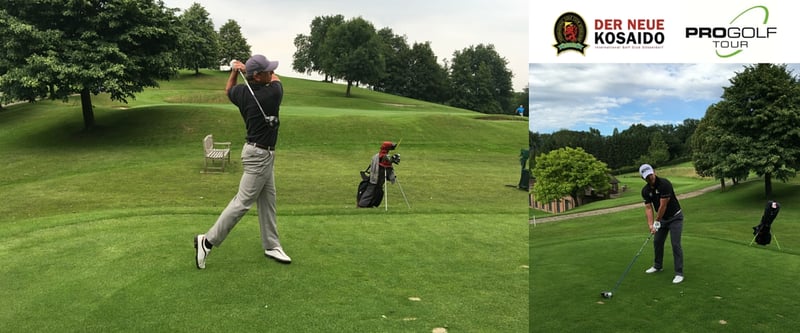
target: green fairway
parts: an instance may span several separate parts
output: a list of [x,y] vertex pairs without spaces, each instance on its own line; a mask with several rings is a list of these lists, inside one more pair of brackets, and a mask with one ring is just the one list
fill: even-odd
[[[518,150],[527,146],[526,123],[510,116],[487,119],[481,114],[355,88],[352,98],[345,98],[342,85],[286,78],[275,169],[278,198],[278,223],[283,245],[294,262],[287,266],[266,259],[260,247],[255,208],[244,218],[223,245],[213,250],[203,271],[195,269],[191,237],[208,229],[236,191],[242,170],[239,157],[246,133],[239,113],[223,95],[226,73],[204,72],[199,78],[187,73],[139,95],[128,104],[114,103],[105,96],[93,96],[97,129],[84,132],[78,98],[65,103],[48,101],[10,106],[0,112],[0,147],[5,161],[0,167],[0,227],[7,239],[0,243],[0,295],[7,305],[0,312],[3,331],[129,331],[428,332],[445,327],[450,332],[528,332],[528,235],[524,192],[505,186],[519,182]],[[383,140],[400,141],[397,175],[411,207],[407,207],[398,185],[388,185],[388,208],[355,209],[355,194],[360,175]],[[203,174],[202,138],[212,133],[217,141],[233,141],[233,166],[221,174]]]
[[767,199],[764,195],[763,180],[756,179],[729,188],[726,192],[717,191],[681,201],[685,217],[683,243],[686,281],[677,285],[671,284],[673,264],[669,240],[665,247],[664,272],[648,275],[643,272],[653,264],[653,242],[648,243],[612,298],[607,300],[600,297],[600,292],[612,289],[647,237],[648,233],[643,209],[530,226],[531,289],[530,300],[531,330],[545,332],[793,332],[800,323],[796,314],[800,306],[794,290],[800,269],[800,232],[794,227],[800,215],[794,205],[799,199],[800,182],[775,183],[773,199],[782,203],[782,208],[772,227],[781,247],[780,251],[775,241],[765,247],[750,243],[753,237],[751,228],[759,223]]

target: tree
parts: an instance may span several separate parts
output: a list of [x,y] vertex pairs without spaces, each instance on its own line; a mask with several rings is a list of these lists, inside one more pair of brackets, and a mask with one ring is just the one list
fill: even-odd
[[747,158],[741,155],[743,151],[739,148],[747,146],[746,140],[732,135],[720,126],[718,116],[728,111],[720,109],[724,106],[718,103],[709,106],[704,117],[699,123],[691,139],[693,164],[697,174],[704,177],[713,177],[720,180],[722,190],[725,191],[725,178],[730,178],[734,183],[747,178],[750,169],[745,162]]
[[181,23],[179,42],[180,43],[179,56],[180,63],[182,68],[192,69],[195,71],[195,75],[199,75],[199,68],[210,68],[218,65],[220,49],[218,36],[214,29],[213,22],[209,17],[209,13],[199,3],[195,3],[181,15],[179,19]]
[[241,33],[241,26],[234,20],[228,20],[225,24],[221,26],[219,31],[220,51],[218,56],[218,60],[229,62],[235,59],[242,61],[246,61],[252,54],[251,47]]
[[454,53],[450,70],[450,79],[452,94],[450,105],[457,107],[493,114],[508,113],[516,109],[512,105],[513,90],[511,80],[513,75],[507,67],[508,61],[497,53],[493,45],[481,45],[473,46]]
[[676,129],[674,135],[680,144],[680,146],[676,149],[676,153],[674,156],[677,158],[682,158],[691,157],[692,150],[691,149],[691,137],[696,130],[699,124],[700,120],[696,119],[686,118]]
[[669,148],[662,135],[661,132],[655,132],[651,137],[649,146],[645,154],[642,155],[637,159],[636,164],[640,165],[646,163],[655,166],[659,166],[668,161],[670,158]]
[[385,69],[384,57],[381,52],[380,41],[372,24],[361,17],[357,17],[335,26],[329,31],[323,45],[323,53],[327,55],[322,59],[323,68],[332,76],[347,81],[346,96],[351,98],[351,88],[354,82],[373,82],[381,76]]
[[[712,152],[707,150],[700,153],[694,158],[711,157],[713,166],[704,165],[701,169],[712,174],[718,178],[735,174],[741,175],[746,169],[764,178],[765,193],[768,198],[772,193],[772,176],[784,182],[796,175],[800,156],[800,91],[796,77],[784,65],[766,64],[747,65],[730,80],[731,85],[723,88],[722,99],[713,108],[709,108],[699,126],[705,127],[696,140],[705,140],[715,144],[716,150]],[[700,143],[696,142],[694,146],[696,149]]]
[[413,98],[438,103],[444,103],[450,98],[448,77],[446,68],[438,64],[437,59],[432,50],[429,42],[424,43],[414,43],[409,53],[409,69],[405,76],[411,83],[407,85],[407,96]]
[[42,98],[67,100],[73,94],[80,94],[85,129],[91,129],[95,124],[90,94],[109,93],[110,99],[125,102],[146,87],[158,86],[157,80],[166,80],[176,72],[171,63],[176,49],[176,20],[173,10],[165,7],[161,1],[144,0],[135,2],[123,0],[106,0],[102,1],[24,1],[6,2],[0,10],[0,33],[4,42],[4,51],[0,61],[0,99],[5,102],[19,100],[32,102]]
[[385,66],[384,72],[373,82],[367,82],[372,84],[374,90],[396,95],[409,97],[409,87],[412,83],[408,76],[410,72],[410,50],[406,41],[406,37],[397,35],[389,28],[382,28],[376,33],[380,41],[381,51],[384,58]]
[[607,165],[586,152],[580,148],[565,147],[543,154],[538,155],[533,166],[532,173],[536,180],[533,192],[539,202],[545,203],[560,199],[566,196],[571,196],[579,206],[583,201],[583,194],[586,189],[590,188],[597,192],[607,192],[610,188],[608,170]]
[[[298,34],[294,40],[294,44],[297,49],[293,57],[293,61],[292,66],[295,71],[309,74],[315,72],[325,75],[324,81],[328,81],[330,74],[329,70],[325,68],[323,59],[327,56],[323,51],[323,47],[329,31],[334,27],[344,23],[344,16],[340,15],[328,16],[315,17],[310,24],[310,34],[306,35]],[[329,81],[334,82],[331,76]]]
[[621,132],[617,141],[615,141],[618,156],[620,164],[616,166],[617,168],[634,165],[638,167],[637,160],[642,154],[646,153],[649,147],[653,130],[641,124],[634,124],[627,129]]

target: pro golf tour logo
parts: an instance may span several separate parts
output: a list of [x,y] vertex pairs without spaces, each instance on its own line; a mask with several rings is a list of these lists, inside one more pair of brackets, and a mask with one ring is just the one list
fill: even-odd
[[769,18],[769,9],[765,6],[753,6],[743,11],[732,19],[727,27],[721,26],[707,26],[685,27],[685,38],[690,39],[694,38],[701,39],[709,39],[715,50],[718,57],[723,58],[730,58],[759,43],[767,40],[771,37],[777,34],[777,27],[767,25]]
[[573,12],[569,12],[561,15],[556,21],[554,29],[554,36],[557,42],[554,46],[557,50],[557,55],[564,51],[571,50],[578,52],[585,55],[584,50],[588,45],[584,43],[587,36],[587,28],[585,22],[581,16]]

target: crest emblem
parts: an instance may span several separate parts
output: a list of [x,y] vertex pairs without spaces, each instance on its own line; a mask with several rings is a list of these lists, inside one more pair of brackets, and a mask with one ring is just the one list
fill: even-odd
[[561,15],[556,21],[554,29],[554,36],[557,42],[554,46],[557,50],[557,54],[568,50],[572,50],[584,54],[584,49],[589,46],[584,43],[587,36],[587,30],[585,22],[580,15],[573,12],[569,12]]

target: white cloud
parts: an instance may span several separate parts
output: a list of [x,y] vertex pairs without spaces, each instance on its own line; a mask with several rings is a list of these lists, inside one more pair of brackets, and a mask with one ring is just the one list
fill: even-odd
[[[687,109],[687,105],[709,105],[719,100],[725,87],[731,84],[729,80],[744,68],[742,64],[529,64],[531,122],[530,127],[532,131],[549,132],[564,128],[582,130],[589,127],[604,126],[608,128],[616,127],[622,130],[637,122],[646,125],[669,123],[680,123],[687,115],[676,111]],[[697,108],[692,118],[700,119],[704,115],[705,107]],[[790,65],[789,70],[798,67]]]

